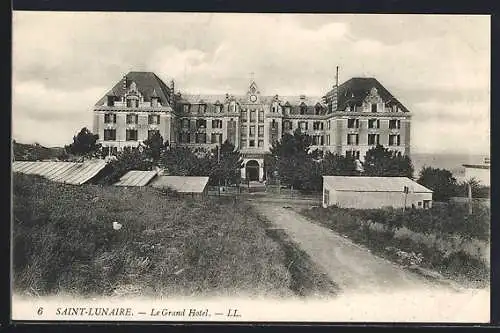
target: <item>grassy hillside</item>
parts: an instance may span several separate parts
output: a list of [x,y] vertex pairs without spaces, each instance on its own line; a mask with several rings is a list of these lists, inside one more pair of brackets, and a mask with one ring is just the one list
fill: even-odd
[[[13,184],[14,204],[14,284],[16,293],[36,295],[71,293],[82,295],[139,295],[168,296],[227,294],[250,295],[290,295],[292,279],[287,266],[287,254],[281,245],[266,235],[265,226],[245,204],[222,199],[194,201],[160,193],[151,188],[125,188],[94,185],[74,186],[50,182],[40,177],[14,174]],[[118,222],[124,226],[119,231],[112,228],[113,222]]]
[[37,144],[25,144],[13,142],[12,147],[13,150],[14,160],[19,161],[33,161],[42,160],[63,158],[65,155],[64,148],[57,147],[53,148],[45,147],[41,145]]

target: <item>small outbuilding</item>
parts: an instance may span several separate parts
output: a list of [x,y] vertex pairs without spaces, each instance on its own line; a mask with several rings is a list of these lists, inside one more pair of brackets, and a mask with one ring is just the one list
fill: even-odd
[[375,177],[353,176],[323,176],[323,207],[326,207],[335,205],[343,208],[372,209],[386,207],[402,208],[403,207],[430,208],[432,204],[432,197],[433,191],[406,177]]
[[176,191],[177,193],[185,195],[189,195],[193,197],[201,197],[207,195],[207,185],[210,177],[188,176],[158,176],[151,182],[151,186],[155,188],[162,189],[171,189]]

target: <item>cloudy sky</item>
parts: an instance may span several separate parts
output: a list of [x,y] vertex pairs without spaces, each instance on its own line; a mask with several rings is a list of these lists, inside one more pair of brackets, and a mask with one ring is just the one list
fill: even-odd
[[245,93],[252,71],[262,93],[267,95],[306,94],[318,96],[324,94],[334,83],[336,65],[340,66],[340,82],[355,76],[374,76],[413,112],[412,135],[413,152],[488,154],[489,150],[490,128],[490,21],[488,16],[370,15],[267,14],[163,13],[114,13],[22,12],[16,11],[13,18],[13,138],[21,142],[55,146],[69,143],[74,133],[84,126],[92,127],[92,105],[128,71],[154,71],[166,82],[173,78],[181,91],[193,93]]

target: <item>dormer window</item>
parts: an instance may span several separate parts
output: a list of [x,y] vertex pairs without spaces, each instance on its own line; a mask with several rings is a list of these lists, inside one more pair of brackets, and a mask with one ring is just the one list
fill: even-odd
[[320,105],[319,104],[315,106],[315,115],[320,115],[321,111],[321,109],[322,109]]
[[230,112],[236,112],[236,103],[233,101],[232,101],[229,106],[230,106]]
[[376,113],[377,111],[377,105],[376,103],[372,103],[371,106],[371,111],[372,113]]
[[127,101],[127,107],[139,107],[139,100],[134,98],[128,98]]
[[183,106],[183,110],[185,113],[189,113],[190,107],[190,105],[188,104],[184,104]]
[[151,100],[151,106],[154,107],[158,107],[159,102],[159,98],[157,97],[152,97]]
[[216,113],[220,113],[222,110],[222,106],[218,103],[220,102],[216,102],[215,107],[215,111]]
[[113,96],[107,96],[107,106],[114,106],[115,97]]
[[201,113],[205,113],[206,109],[206,104],[199,104],[198,112]]
[[290,114],[290,105],[287,101],[287,104],[286,102],[283,108],[284,113],[286,114]]
[[300,114],[302,115],[306,114],[307,108],[307,107],[303,102],[300,106]]

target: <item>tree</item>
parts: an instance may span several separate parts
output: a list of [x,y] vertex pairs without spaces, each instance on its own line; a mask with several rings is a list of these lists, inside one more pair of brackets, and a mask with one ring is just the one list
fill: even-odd
[[77,135],[73,137],[73,143],[65,146],[65,149],[68,153],[80,156],[95,156],[100,153],[101,145],[97,143],[98,135],[91,132],[85,127],[80,130],[80,131]]
[[368,176],[401,176],[411,178],[413,178],[414,169],[410,158],[403,155],[399,152],[385,148],[381,145],[377,145],[377,146],[368,150],[365,156],[364,167],[364,174]]
[[177,146],[166,149],[163,155],[160,159],[161,164],[167,169],[168,174],[179,176],[208,176],[212,168],[210,164],[211,161],[207,158],[208,152],[202,149],[194,151],[188,147]]
[[134,147],[124,147],[122,151],[118,152],[116,158],[110,161],[106,166],[105,170],[105,174],[99,181],[99,183],[110,184],[116,183],[120,178],[128,172],[132,170],[147,171],[152,170],[153,165],[151,160],[147,158],[146,154],[138,148]]
[[152,136],[143,142],[145,149],[145,154],[151,159],[154,164],[157,164],[165,150],[169,145],[168,141],[164,142],[162,137],[159,132],[155,132]]
[[213,161],[209,165],[213,166],[210,175],[211,184],[237,184],[241,177],[241,168],[243,168],[243,162],[241,158],[241,154],[236,150],[234,145],[227,140],[222,145],[212,149],[210,156]]
[[322,175],[327,176],[327,175],[338,176],[349,176],[357,174],[355,170],[354,158],[336,154],[327,151],[324,155],[322,159]]
[[272,155],[266,159],[267,165],[272,171],[277,171],[279,179],[284,183],[293,186],[294,188],[306,190],[318,190],[321,186],[321,176],[320,163],[314,160],[314,155],[309,154],[309,149],[313,140],[309,135],[302,133],[300,129],[296,129],[293,134],[285,133],[281,139],[273,144],[270,150]]
[[417,182],[422,185],[434,191],[433,198],[436,201],[448,201],[450,197],[455,196],[457,192],[457,182],[453,175],[449,170],[430,167],[425,165],[420,172]]

